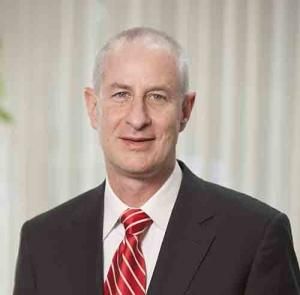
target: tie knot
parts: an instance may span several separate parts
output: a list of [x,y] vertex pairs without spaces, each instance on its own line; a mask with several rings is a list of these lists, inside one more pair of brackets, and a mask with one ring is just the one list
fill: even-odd
[[150,217],[144,212],[140,209],[132,208],[134,209],[127,209],[122,215],[120,219],[120,220],[123,224],[125,228],[125,233],[137,236],[141,234],[151,225],[152,221]]

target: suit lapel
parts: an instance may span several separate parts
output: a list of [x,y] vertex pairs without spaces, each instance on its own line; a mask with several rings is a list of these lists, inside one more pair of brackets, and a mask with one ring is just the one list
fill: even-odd
[[102,238],[103,216],[103,203],[104,183],[101,186],[89,192],[84,203],[82,205],[76,212],[73,212],[70,224],[72,228],[71,230],[67,230],[64,239],[65,255],[64,260],[69,269],[67,271],[69,279],[72,283],[72,294],[74,295],[81,294],[102,295],[103,277],[103,259]]
[[150,295],[165,294],[180,295],[184,294],[193,278],[194,275],[203,262],[208,251],[215,238],[216,226],[215,215],[213,209],[209,206],[208,197],[202,186],[202,182],[182,163],[181,164],[183,172],[183,177],[181,186],[165,235],[149,288],[147,294]]

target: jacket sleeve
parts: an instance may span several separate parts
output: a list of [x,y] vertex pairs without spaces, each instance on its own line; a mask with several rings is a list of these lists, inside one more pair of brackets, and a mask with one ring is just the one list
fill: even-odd
[[269,223],[266,227],[263,238],[259,246],[249,275],[245,292],[245,295],[288,295],[300,295],[300,275],[299,268],[293,245],[290,223],[286,215],[278,213]]
[[15,281],[13,295],[36,295],[34,272],[30,251],[28,244],[28,236],[27,229],[28,225],[26,222],[21,229],[21,233],[19,251],[17,261],[15,277]]

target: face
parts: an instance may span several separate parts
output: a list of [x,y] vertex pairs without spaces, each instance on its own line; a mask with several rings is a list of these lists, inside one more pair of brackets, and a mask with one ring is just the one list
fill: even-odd
[[195,94],[191,93],[183,95],[180,90],[179,77],[175,59],[166,49],[148,48],[140,44],[124,44],[121,48],[115,49],[107,54],[104,61],[100,93],[96,93],[91,89],[85,89],[86,102],[92,126],[98,131],[104,154],[108,174],[121,174],[133,177],[143,178],[161,174],[173,168],[175,163],[175,150],[179,132],[183,130],[192,110]]

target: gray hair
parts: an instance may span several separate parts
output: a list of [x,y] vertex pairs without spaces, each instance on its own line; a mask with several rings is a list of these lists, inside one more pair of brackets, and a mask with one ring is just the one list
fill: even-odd
[[99,93],[101,84],[101,80],[103,75],[103,63],[106,56],[109,51],[125,43],[129,43],[135,41],[141,41],[146,47],[151,48],[160,48],[168,50],[175,57],[179,73],[182,93],[185,94],[188,90],[189,79],[188,76],[188,64],[187,59],[184,52],[182,48],[177,41],[165,33],[151,28],[141,27],[136,27],[121,32],[114,37],[109,40],[100,50],[97,54],[96,57],[93,74],[93,86],[97,94]]

